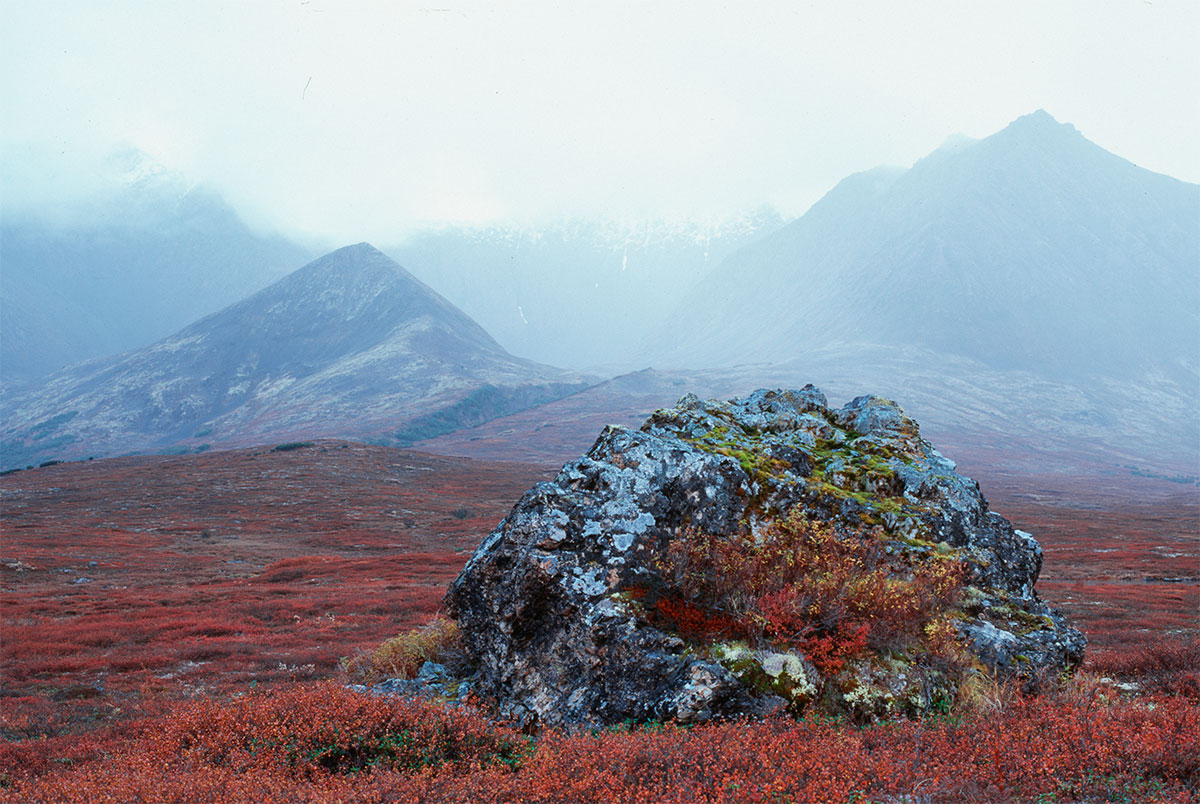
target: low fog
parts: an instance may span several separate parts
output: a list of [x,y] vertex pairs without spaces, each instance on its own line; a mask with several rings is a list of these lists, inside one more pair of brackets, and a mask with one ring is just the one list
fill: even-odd
[[1153,170],[1191,181],[1200,180],[1200,158],[1194,146],[1200,108],[1183,100],[1197,95],[1193,48],[1200,12],[1191,4],[1008,3],[988,8],[951,3],[818,5],[772,2],[734,8],[722,3],[661,3],[580,8],[551,3],[451,3],[436,9],[413,3],[332,2],[194,3],[5,3],[0,52],[0,165],[6,217],[29,208],[62,217],[75,202],[105,196],[113,151],[134,148],[185,182],[215,190],[250,223],[327,250],[352,241],[391,242],[437,223],[541,225],[566,218],[709,220],[741,216],[764,205],[796,218],[846,175],[882,164],[909,166],[955,132],[982,138],[1038,107],[1078,126],[1096,143]]

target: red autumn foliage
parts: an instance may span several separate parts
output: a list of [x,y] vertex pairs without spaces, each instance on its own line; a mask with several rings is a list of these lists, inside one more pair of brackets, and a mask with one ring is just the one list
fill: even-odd
[[[1194,576],[1200,525],[1194,497],[1129,504],[1114,496],[1092,499],[1084,484],[1050,499],[1043,484],[985,484],[995,508],[1039,536],[1047,555],[1040,592],[1082,625],[1091,639],[1087,664],[1067,689],[1033,698],[999,687],[981,694],[974,708],[945,720],[887,722],[863,728],[844,723],[778,721],[541,735],[532,746],[477,713],[384,701],[304,680],[337,677],[336,661],[427,621],[472,548],[543,471],[526,466],[459,461],[382,448],[326,442],[317,449],[270,453],[269,448],[175,458],[142,457],[55,466],[5,477],[0,515],[0,803],[153,802],[232,804],[267,802],[868,802],[1183,802],[1200,800],[1200,704],[1194,694],[1200,585],[1164,579]],[[1127,697],[1098,676],[1136,683],[1153,698]],[[804,637],[852,645],[853,633],[813,634]],[[868,594],[858,610],[879,606]]]
[[695,641],[715,640],[727,638],[740,634],[744,630],[734,618],[725,614],[691,602],[673,597],[662,597],[655,605],[655,613],[683,638]]
[[835,631],[821,635],[809,635],[804,637],[799,646],[809,657],[817,669],[828,675],[836,674],[842,670],[847,660],[859,655],[866,647],[869,627],[865,622],[855,625],[839,624]]
[[935,554],[921,559],[909,554],[888,555],[880,531],[863,529],[844,533],[796,514],[762,528],[758,533],[715,534],[691,531],[670,543],[659,565],[681,596],[660,599],[655,611],[679,634],[696,642],[737,636],[756,644],[788,645],[803,650],[822,673],[833,674],[865,649],[888,650],[926,642],[925,626],[954,603],[963,585],[964,569],[960,561]]
[[142,737],[106,739],[104,751],[48,767],[8,767],[10,786],[0,790],[0,802],[33,804],[107,801],[236,803],[264,801],[457,802],[825,802],[917,800],[933,803],[1128,800],[1151,802],[1193,802],[1200,782],[1200,708],[1176,698],[1152,707],[1135,701],[1107,701],[1094,695],[1012,699],[1005,710],[962,721],[903,721],[861,729],[830,722],[772,721],[590,733],[548,732],[534,743],[474,712],[354,693],[331,685],[316,685],[269,695],[254,695],[222,705],[207,701],[183,703],[170,715],[144,723]]
[[1131,651],[1103,651],[1090,658],[1089,665],[1093,672],[1108,675],[1138,684],[1143,693],[1149,694],[1186,697],[1200,703],[1200,639],[1192,638],[1186,641],[1165,641],[1158,644]]
[[519,760],[526,751],[527,740],[518,733],[494,725],[467,710],[439,706],[432,703],[352,692],[341,685],[328,682],[314,685],[300,685],[271,695],[253,694],[222,705],[208,699],[192,700],[177,707],[155,732],[155,741],[146,751],[166,764],[182,756],[193,762],[250,770],[265,767],[291,768],[298,778],[310,778],[323,772],[350,773],[376,768],[418,769],[449,766],[462,770]]
[[0,696],[0,729],[5,737],[27,738],[92,728],[126,716],[146,697],[173,698],[330,677],[338,672],[339,659],[428,621],[481,535],[496,524],[525,489],[545,476],[544,470],[514,463],[491,464],[343,442],[321,442],[306,450],[273,451],[268,447],[191,456],[147,456],[64,464],[12,474],[0,480],[4,496],[0,550]]

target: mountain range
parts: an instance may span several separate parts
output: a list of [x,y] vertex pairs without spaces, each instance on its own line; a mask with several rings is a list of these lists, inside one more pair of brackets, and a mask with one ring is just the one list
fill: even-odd
[[1142,169],[1088,141],[1074,128],[1039,110],[980,142],[956,137],[907,170],[880,168],[846,178],[798,220],[731,255],[686,294],[646,349],[659,365],[706,367],[793,360],[810,350],[862,345],[916,348],[977,361],[991,368],[1029,371],[1058,379],[1100,374],[1129,377],[1152,366],[1174,376],[1193,377],[1200,364],[1200,187]]
[[591,384],[584,376],[513,357],[467,316],[368,243],[338,249],[262,290],[143,349],[74,366],[52,376],[36,391],[16,398],[2,428],[5,466],[40,460],[171,448],[192,449],[339,434],[401,444],[561,397]]
[[893,396],[950,444],[965,439],[973,444],[1022,442],[1036,452],[1079,453],[1125,465],[1150,464],[1200,476],[1200,241],[1200,187],[1142,169],[1089,141],[1074,128],[1039,110],[980,141],[957,136],[907,170],[883,167],[847,177],[799,219],[730,255],[692,288],[643,344],[644,361],[662,368],[723,371],[750,386],[813,381],[835,394],[873,391]]
[[[942,443],[1003,452],[1037,471],[1074,471],[1082,463],[1195,478],[1200,465],[1200,187],[1144,170],[1090,142],[1072,127],[1038,111],[979,141],[956,137],[908,169],[880,168],[847,177],[800,218],[780,228],[768,212],[716,229],[645,224],[640,230],[583,221],[545,229],[440,230],[396,245],[413,274],[367,244],[339,249],[260,291],[147,347],[68,368],[8,396],[2,436],[5,467],[54,458],[164,449],[190,450],[330,435],[497,457],[545,460],[578,454],[605,421],[635,421],[686,393],[738,396],[756,387],[819,385],[835,398],[873,391],[896,399]],[[117,297],[106,319],[131,316],[130,308],[182,311],[172,293],[121,294],[136,272],[102,291],[63,296],[58,329],[51,315],[24,342],[10,321],[25,309],[4,297],[4,362],[22,359],[19,346],[72,329],[74,310]],[[525,359],[531,354],[563,365],[656,366],[609,382]],[[214,276],[254,283],[276,269],[270,263]],[[156,263],[164,278],[180,271],[170,260]],[[252,263],[255,245],[228,263]],[[3,243],[7,295],[9,242]]]

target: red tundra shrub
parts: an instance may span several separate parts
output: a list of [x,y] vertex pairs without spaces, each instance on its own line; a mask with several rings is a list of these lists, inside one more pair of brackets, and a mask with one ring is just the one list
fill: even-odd
[[1007,708],[981,718],[891,722],[860,728],[833,721],[770,721],[591,732],[547,731],[535,744],[466,710],[445,710],[431,704],[380,698],[323,685],[302,687],[283,694],[247,696],[225,705],[204,701],[181,704],[173,715],[147,720],[142,729],[89,754],[74,753],[68,764],[57,760],[63,744],[45,745],[45,761],[24,771],[8,768],[0,794],[2,804],[90,804],[104,802],[250,804],[254,802],[430,802],[486,804],[505,802],[574,803],[804,802],[808,804],[917,801],[927,804],[970,802],[1189,802],[1200,792],[1200,705],[1173,697],[1152,703],[1107,697],[1093,690],[1062,697],[1012,697]]
[[204,699],[184,704],[164,725],[151,752],[166,762],[179,755],[193,757],[204,763],[240,767],[276,766],[300,769],[306,775],[311,771],[349,772],[375,767],[413,769],[444,766],[476,767],[492,763],[516,763],[526,750],[528,740],[517,733],[495,726],[467,709],[441,707],[429,702],[355,692],[332,683],[299,686],[272,694],[252,694],[223,705]]
[[1165,641],[1126,651],[1104,651],[1090,658],[1089,667],[1092,671],[1133,681],[1138,684],[1142,692],[1157,695],[1178,695],[1200,702],[1200,639]]
[[739,637],[756,644],[785,645],[802,649],[823,673],[836,673],[848,659],[866,649],[889,650],[917,644],[928,648],[927,626],[956,602],[966,576],[961,561],[937,553],[922,559],[907,553],[889,555],[884,549],[884,536],[877,528],[840,532],[829,524],[810,521],[797,511],[755,533],[717,534],[691,531],[670,543],[659,565],[682,599],[667,596],[655,609],[680,635],[697,640]]
[[690,601],[672,597],[663,597],[655,605],[655,611],[657,615],[671,625],[674,631],[684,638],[695,641],[708,641],[727,638],[739,635],[745,630],[740,623],[732,617],[709,607],[698,605]]

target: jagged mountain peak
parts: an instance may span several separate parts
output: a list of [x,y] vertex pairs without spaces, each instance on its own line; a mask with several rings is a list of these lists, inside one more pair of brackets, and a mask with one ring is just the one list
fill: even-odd
[[295,282],[322,279],[335,284],[348,282],[363,276],[375,276],[418,281],[400,265],[369,243],[361,242],[339,248],[314,260],[295,271],[283,280]]
[[1023,166],[1035,170],[1051,168],[1065,161],[1075,165],[1091,164],[1095,168],[1106,162],[1126,162],[1119,157],[1105,150],[1088,139],[1072,124],[1059,121],[1042,109],[1015,120],[1003,129],[980,141],[981,157],[992,162],[1006,160],[1009,166]]
[[364,284],[381,283],[416,293],[437,296],[436,292],[423,283],[396,261],[369,243],[362,242],[341,247],[310,262],[281,279],[274,285],[265,289],[280,292],[290,292],[294,286],[307,285],[324,282],[332,287],[350,290]]
[[915,162],[898,181],[898,192],[904,192],[906,187],[917,184],[919,194],[929,194],[925,183],[935,183],[943,189],[943,194],[970,192],[984,183],[998,181],[1008,184],[1036,182],[1044,174],[1079,169],[1086,163],[1096,170],[1106,162],[1124,161],[1093,144],[1069,124],[1061,124],[1044,112],[1026,115],[987,137],[976,139],[960,133],[951,136],[939,147]]

